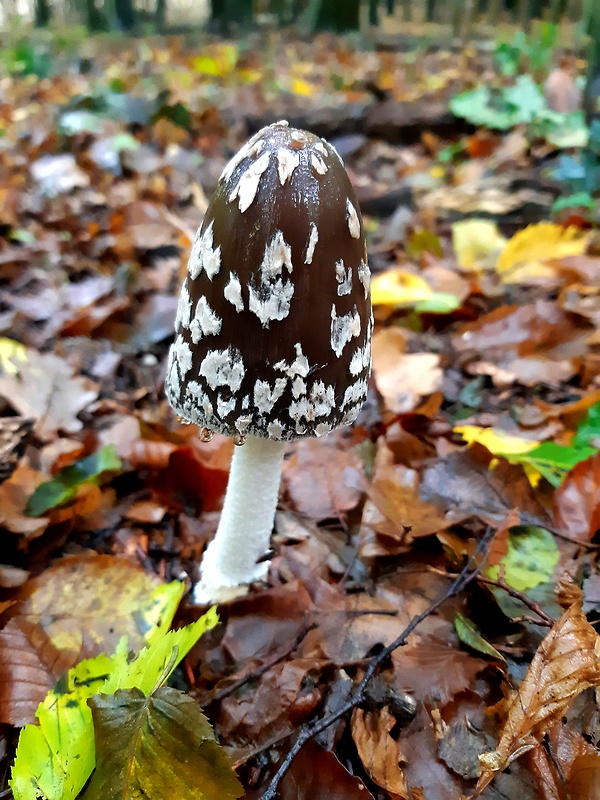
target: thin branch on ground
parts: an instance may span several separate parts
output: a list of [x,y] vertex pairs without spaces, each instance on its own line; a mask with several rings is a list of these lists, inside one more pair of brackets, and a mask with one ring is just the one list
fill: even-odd
[[545,612],[539,605],[539,604],[520,591],[509,585],[501,575],[498,579],[493,579],[478,575],[477,582],[502,589],[510,596],[518,600],[522,603],[534,613],[536,614],[539,619],[533,619],[528,617],[522,619],[541,626],[551,627],[555,624],[556,620]]
[[260,800],[275,800],[278,787],[281,780],[290,767],[294,759],[305,743],[322,732],[346,714],[362,704],[364,700],[366,686],[375,674],[379,666],[397,649],[405,644],[408,637],[422,622],[448,600],[458,594],[477,576],[482,564],[476,565],[476,560],[492,538],[493,531],[488,530],[468,562],[454,580],[449,588],[423,612],[413,618],[398,637],[371,659],[360,682],[354,690],[349,699],[339,709],[324,717],[302,727],[298,736],[262,796]]
[[220,689],[207,692],[197,698],[201,707],[204,708],[229,696],[241,687],[259,677],[272,667],[284,659],[297,649],[308,633],[318,626],[315,622],[310,625],[303,627],[288,647],[283,651],[279,652],[259,666],[243,675]]

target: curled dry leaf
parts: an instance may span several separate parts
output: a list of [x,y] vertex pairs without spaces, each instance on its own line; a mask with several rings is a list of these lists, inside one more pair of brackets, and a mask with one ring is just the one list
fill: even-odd
[[552,723],[560,720],[572,700],[585,689],[600,685],[600,661],[597,635],[585,617],[581,605],[576,603],[569,608],[553,627],[536,652],[523,683],[515,694],[509,707],[507,718],[496,750],[480,756],[482,772],[476,788],[476,793],[481,793],[493,778],[495,773],[503,770],[513,761],[525,753],[535,748]]
[[574,731],[561,722],[557,722],[550,727],[544,745],[539,745],[530,753],[529,766],[536,779],[540,796],[549,800],[566,797],[570,800],[597,800],[598,795],[597,791],[600,786],[600,756],[593,746],[581,734]]
[[21,534],[31,538],[41,535],[49,524],[49,518],[33,518],[25,514],[25,509],[30,497],[38,486],[45,481],[45,476],[41,473],[32,469],[24,463],[21,463],[8,480],[0,485],[0,525],[15,534]]
[[381,555],[395,555],[409,550],[414,539],[434,534],[448,527],[449,524],[434,505],[420,498],[418,475],[416,471],[394,463],[392,452],[381,438],[379,444],[375,464],[375,477],[368,491],[368,500],[364,508],[360,536],[360,552],[362,558],[371,558]]
[[398,743],[389,733],[396,724],[396,719],[386,706],[377,711],[368,711],[358,708],[354,709],[351,720],[351,726],[352,736],[362,762],[368,774],[377,785],[385,789],[393,800],[405,800],[409,797],[406,779],[400,766],[403,757]]
[[376,333],[373,337],[372,344],[374,377],[378,390],[384,399],[387,409],[398,414],[414,410],[422,397],[432,394],[440,388],[443,375],[440,365],[440,356],[429,353],[405,353],[405,338],[400,328],[387,328]]

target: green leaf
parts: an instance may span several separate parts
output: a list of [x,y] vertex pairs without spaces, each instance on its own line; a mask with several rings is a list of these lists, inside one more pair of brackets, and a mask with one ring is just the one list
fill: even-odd
[[542,110],[546,108],[546,103],[541,90],[533,78],[525,73],[517,76],[514,86],[506,87],[503,91],[503,100],[509,105],[514,107],[519,122],[531,122]]
[[21,731],[10,783],[15,800],[36,800],[41,796],[50,800],[73,800],[82,789],[94,766],[93,725],[91,712],[87,704],[87,699],[97,692],[105,682],[111,668],[111,659],[103,654],[91,659],[85,660],[70,670],[41,703],[36,713],[40,725],[28,725]]
[[573,447],[582,449],[587,448],[593,448],[596,450],[600,449],[600,402],[589,408],[586,418],[580,425],[571,443]]
[[455,629],[460,640],[469,647],[483,654],[502,661],[506,663],[506,659],[489,643],[483,638],[474,623],[459,612],[456,615],[454,622]]
[[435,313],[444,314],[451,313],[461,306],[460,300],[454,295],[450,293],[434,292],[429,298],[415,302],[415,311],[419,313]]
[[103,473],[111,471],[121,471],[122,463],[116,452],[114,445],[108,445],[99,451],[76,463],[63,469],[51,480],[40,484],[29,499],[25,511],[29,516],[36,517],[41,516],[49,510],[65,503],[74,498],[80,485],[84,483],[96,481]]
[[549,442],[545,442],[529,452],[510,456],[511,461],[531,466],[555,487],[560,485],[569,471],[577,464],[594,455],[596,451],[588,446],[580,449]]
[[37,713],[40,725],[27,725],[21,733],[10,783],[16,800],[36,800],[41,796],[50,800],[74,800],[90,776],[95,764],[93,720],[86,700],[101,691],[114,691],[118,689],[136,687],[148,693],[154,689],[159,679],[164,682],[204,632],[215,626],[219,622],[215,607],[193,623],[181,629],[165,633],[171,620],[168,616],[173,600],[173,587],[177,588],[176,596],[181,597],[182,584],[173,581],[168,597],[155,597],[150,604],[160,608],[165,625],[153,637],[153,644],[143,649],[136,660],[129,662],[127,638],[123,637],[112,656],[101,655],[78,664],[61,679],[39,707]]
[[498,577],[502,566],[504,580],[512,587],[523,592],[549,581],[559,560],[559,552],[552,534],[543,528],[535,526],[514,526],[509,529],[507,554],[498,565],[486,569],[485,574],[496,581]]
[[219,620],[216,610],[213,606],[207,613],[193,623],[183,628],[169,632],[149,647],[143,648],[136,659],[128,664],[125,652],[116,653],[112,673],[102,689],[103,693],[111,694],[120,689],[138,688],[147,694],[151,692],[164,671],[176,648],[177,655],[167,674],[163,678],[163,683],[203,634],[217,625]]
[[94,723],[98,761],[96,769],[81,800],[116,800],[120,798],[146,798],[156,800],[172,797],[182,800],[234,800],[244,793],[222,748],[217,744],[211,727],[195,701],[187,695],[170,687],[164,687],[147,697],[138,689],[122,690],[113,695],[101,695],[90,700]]
[[583,191],[557,198],[554,202],[552,208],[552,213],[556,214],[566,209],[579,208],[585,208],[592,212],[595,210],[595,201],[588,192]]

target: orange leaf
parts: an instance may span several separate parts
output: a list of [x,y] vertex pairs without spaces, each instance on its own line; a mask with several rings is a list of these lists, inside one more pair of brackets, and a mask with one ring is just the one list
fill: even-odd
[[406,779],[399,765],[402,755],[399,744],[390,736],[390,732],[396,724],[396,719],[386,706],[380,710],[371,712],[358,708],[354,709],[351,720],[352,737],[356,746],[363,765],[370,776],[377,785],[385,789],[393,800],[407,800],[409,795]]

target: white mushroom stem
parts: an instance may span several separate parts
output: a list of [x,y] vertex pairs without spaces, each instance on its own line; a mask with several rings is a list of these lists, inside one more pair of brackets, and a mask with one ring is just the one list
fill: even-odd
[[285,445],[281,442],[249,435],[243,445],[235,448],[221,518],[214,538],[207,547],[200,566],[201,579],[194,589],[194,600],[199,603],[219,602],[240,593],[231,589],[265,578],[268,570],[268,562],[257,563],[269,548],[278,496]]

